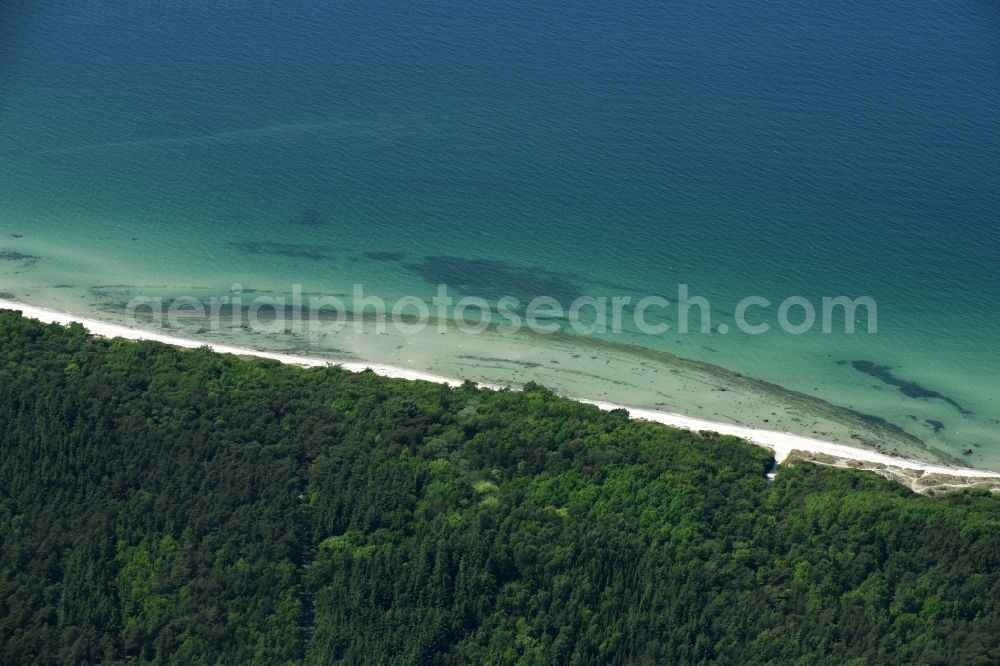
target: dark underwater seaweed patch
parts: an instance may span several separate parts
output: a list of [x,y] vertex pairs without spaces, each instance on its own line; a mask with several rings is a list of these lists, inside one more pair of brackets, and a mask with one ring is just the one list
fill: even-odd
[[7,261],[18,261],[33,262],[38,261],[40,257],[15,251],[5,250],[7,251],[0,251],[0,260]]
[[[521,306],[539,296],[549,296],[555,298],[567,309],[577,297],[585,296],[604,296],[649,295],[638,287],[600,280],[575,272],[559,271],[537,266],[527,266],[500,259],[473,259],[448,255],[425,256],[418,262],[404,263],[405,253],[372,252],[361,254],[367,258],[381,261],[396,262],[416,273],[432,284],[443,284],[463,295],[480,297],[494,301],[504,296],[512,296],[521,300]],[[630,311],[635,305],[623,304],[623,311]],[[655,309],[645,312],[651,318],[656,318]]]
[[298,217],[298,223],[305,226],[316,227],[323,225],[323,219],[319,211],[314,208],[308,207],[301,210]]
[[539,296],[550,296],[556,298],[566,307],[574,300],[584,294],[584,290],[577,276],[538,267],[522,266],[501,260],[491,259],[473,259],[451,256],[440,255],[424,257],[419,263],[403,264],[431,284],[443,284],[463,295],[480,297],[494,301],[504,296],[513,296],[525,303]]
[[541,364],[535,362],[516,360],[498,357],[488,357],[464,354],[457,356],[457,358],[474,360],[497,363],[506,363],[529,368],[534,368],[541,367]]
[[122,298],[128,296],[130,291],[130,287],[120,288],[111,288],[91,287],[89,290],[92,295],[98,298],[107,299],[111,299]]
[[317,261],[330,259],[331,255],[328,249],[311,245],[283,243],[267,241],[242,241],[229,243],[234,247],[248,254],[273,255],[313,260]]
[[968,415],[973,413],[965,409],[954,400],[936,391],[928,389],[915,382],[902,379],[895,376],[888,366],[882,366],[870,361],[858,360],[851,363],[853,368],[899,389],[906,397],[915,398],[939,399],[953,406],[961,413]]
[[390,263],[398,263],[403,261],[407,256],[405,252],[385,251],[365,251],[360,254],[361,256],[372,261]]
[[914,436],[905,431],[897,425],[881,417],[861,412],[851,408],[840,406],[833,406],[840,410],[853,416],[866,424],[892,432],[895,434],[905,436],[909,439],[923,444],[923,442]]
[[925,423],[934,429],[935,434],[939,434],[944,428],[944,424],[940,421],[932,419],[926,419]]

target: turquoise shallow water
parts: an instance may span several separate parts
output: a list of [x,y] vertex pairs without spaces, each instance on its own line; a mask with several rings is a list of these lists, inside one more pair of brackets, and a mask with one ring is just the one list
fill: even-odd
[[1000,283],[994,266],[1000,254],[1000,69],[1000,21],[990,4],[921,1],[845,8],[787,1],[727,8],[691,2],[613,6],[458,3],[406,3],[216,7],[12,3],[0,29],[0,288],[28,302],[92,313],[120,298],[124,285],[149,295],[227,293],[234,281],[256,290],[346,293],[356,281],[385,299],[411,293],[429,299],[438,283],[484,298],[550,296],[675,294],[679,282],[711,300],[717,322],[729,325],[736,302],[758,293],[777,303],[786,297],[871,296],[878,304],[878,334],[623,335],[613,338],[717,365],[889,421],[952,456],[972,446],[971,463],[1000,468],[1000,354],[996,353]]

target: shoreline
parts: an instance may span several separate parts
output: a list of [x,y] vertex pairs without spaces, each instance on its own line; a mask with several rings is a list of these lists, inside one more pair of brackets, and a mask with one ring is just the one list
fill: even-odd
[[[899,481],[919,492],[926,492],[936,487],[957,487],[977,485],[976,481],[994,480],[1000,490],[1000,472],[928,463],[914,459],[889,455],[874,450],[837,443],[781,431],[724,423],[669,412],[634,407],[571,395],[563,396],[605,410],[625,409],[631,417],[687,430],[708,431],[735,436],[772,451],[778,464],[801,459],[830,466],[869,470]],[[336,365],[352,372],[370,370],[384,377],[426,381],[453,386],[462,384],[464,380],[391,365],[296,355],[214,343],[169,335],[47,309],[0,298],[0,309],[20,311],[24,316],[44,322],[65,325],[75,322],[80,323],[92,334],[104,337],[154,341],[185,348],[207,347],[218,353],[264,358],[304,367],[320,367]],[[479,386],[495,390],[515,387],[476,381]],[[921,484],[921,476],[935,477],[933,485]]]

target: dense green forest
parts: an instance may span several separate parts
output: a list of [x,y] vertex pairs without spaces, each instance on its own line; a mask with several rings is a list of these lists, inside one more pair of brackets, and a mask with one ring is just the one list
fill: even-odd
[[151,343],[92,338],[79,326],[46,325],[0,310],[0,662],[9,663],[153,662],[186,664],[239,663],[568,663],[997,664],[1000,655],[1000,499],[980,490],[927,498],[870,474],[796,464],[767,479],[771,454],[734,438],[676,430],[556,397],[541,386],[508,393],[388,379],[331,368],[304,369]]

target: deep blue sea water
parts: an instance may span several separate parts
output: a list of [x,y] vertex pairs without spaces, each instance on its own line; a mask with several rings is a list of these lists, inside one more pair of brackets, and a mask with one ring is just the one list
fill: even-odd
[[[0,261],[0,290],[46,305],[58,283],[92,295],[95,286],[119,283],[176,292],[189,283],[221,287],[236,281],[282,291],[296,281],[334,292],[360,281],[381,295],[430,294],[439,281],[491,299],[501,296],[674,293],[679,282],[710,299],[724,322],[741,297],[872,296],[879,307],[876,335],[672,335],[624,340],[709,362],[889,420],[952,454],[977,444],[974,463],[1000,466],[1000,276],[1000,8],[987,1],[780,2],[488,3],[478,1],[286,3],[14,2],[0,7],[0,251],[40,257],[36,262]],[[856,360],[884,366],[902,387],[856,369]]]

